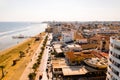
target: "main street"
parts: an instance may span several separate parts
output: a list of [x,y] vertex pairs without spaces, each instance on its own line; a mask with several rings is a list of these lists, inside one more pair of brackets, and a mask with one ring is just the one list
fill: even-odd
[[40,66],[39,67],[37,75],[35,80],[39,80],[39,76],[42,75],[42,79],[40,80],[48,80],[46,69],[47,69],[47,63],[49,51],[49,47],[47,45],[50,45],[51,40],[52,36],[52,34],[50,34],[49,33],[48,38],[45,49],[42,57]]

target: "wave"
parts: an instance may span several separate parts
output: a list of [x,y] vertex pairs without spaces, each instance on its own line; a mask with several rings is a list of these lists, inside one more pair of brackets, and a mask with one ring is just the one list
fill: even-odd
[[0,36],[0,40],[5,38],[9,36],[2,36],[1,38]]
[[9,31],[0,33],[0,37],[7,35],[13,34],[13,33],[25,31],[29,29],[31,27],[27,27],[25,28],[20,29]]

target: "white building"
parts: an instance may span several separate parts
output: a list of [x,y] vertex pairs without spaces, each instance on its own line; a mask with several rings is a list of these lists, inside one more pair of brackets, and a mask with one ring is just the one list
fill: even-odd
[[97,33],[100,34],[115,34],[119,33],[118,30],[112,30],[108,28],[110,27],[104,27],[100,29],[99,29]]
[[61,27],[63,26],[59,25],[56,24],[51,26],[53,28],[52,32],[53,30],[53,37],[57,37],[61,35],[61,29],[62,31]]
[[110,40],[110,48],[108,61],[108,65],[107,76],[106,80],[120,80],[120,37],[111,37]]
[[86,39],[76,39],[76,42],[81,43],[81,44],[88,43],[88,40]]
[[61,48],[62,45],[60,44],[54,44],[53,47],[57,53],[62,53],[63,52]]
[[66,51],[68,48],[68,51],[81,51],[82,49],[80,45],[74,44],[68,44],[66,47]]
[[62,32],[62,36],[61,34],[62,38],[61,36],[61,42],[69,42],[74,40],[74,32],[70,31],[65,31],[67,32]]

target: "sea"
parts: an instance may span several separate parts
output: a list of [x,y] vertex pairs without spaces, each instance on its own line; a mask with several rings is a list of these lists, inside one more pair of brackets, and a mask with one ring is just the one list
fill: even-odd
[[0,22],[0,51],[4,50],[13,46],[16,45],[26,39],[24,38],[25,39],[13,38],[13,36],[18,36],[22,35],[27,36],[34,36],[41,33],[42,32],[44,32],[46,27],[47,27],[47,24],[39,22]]

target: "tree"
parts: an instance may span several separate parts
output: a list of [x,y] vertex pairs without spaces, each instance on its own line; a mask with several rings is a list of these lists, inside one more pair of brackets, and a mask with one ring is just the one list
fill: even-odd
[[6,67],[2,65],[3,66],[0,66],[2,73],[2,79],[4,76],[4,70],[2,70]]
[[44,50],[44,47],[41,47],[41,50]]
[[38,58],[37,61],[38,66],[40,64],[40,60],[42,59]]
[[34,72],[35,72],[39,65],[40,64],[35,63],[32,68],[33,70],[34,68]]
[[28,47],[29,46],[32,44],[28,43]]
[[28,75],[29,79],[30,80],[34,80],[36,75],[35,73],[31,73]]

